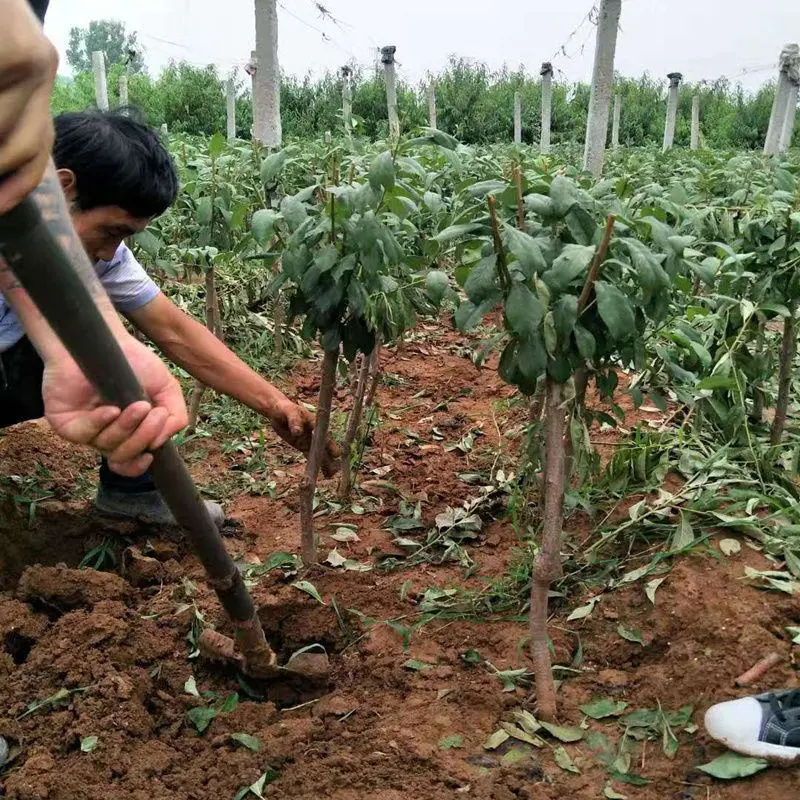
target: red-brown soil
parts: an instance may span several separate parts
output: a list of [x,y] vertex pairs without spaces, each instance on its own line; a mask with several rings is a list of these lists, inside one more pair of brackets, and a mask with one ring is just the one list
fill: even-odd
[[[367,573],[322,568],[309,577],[327,602],[323,607],[273,570],[252,589],[269,638],[282,657],[317,641],[331,654],[332,676],[329,691],[304,693],[287,686],[258,687],[265,699],[247,699],[232,668],[188,658],[192,605],[223,633],[227,625],[197,563],[177,534],[93,519],[86,502],[69,500],[76,479],[90,485],[93,455],[62,444],[40,423],[12,430],[0,437],[0,475],[35,476],[40,462],[39,486],[57,499],[40,504],[29,527],[28,505],[6,503],[0,526],[0,729],[11,745],[14,758],[0,775],[0,795],[17,800],[228,800],[270,770],[278,777],[264,788],[263,796],[299,800],[429,800],[469,797],[485,800],[602,798],[609,776],[585,741],[565,746],[582,774],[565,773],[554,761],[555,740],[512,765],[502,761],[512,742],[488,752],[482,744],[517,708],[534,708],[530,686],[506,692],[487,666],[470,666],[461,656],[473,649],[500,670],[528,666],[525,619],[436,619],[402,634],[420,620],[417,601],[427,587],[480,586],[506,569],[518,542],[511,524],[501,512],[468,549],[478,568],[469,579],[453,564],[382,571],[374,562],[378,555],[398,551],[385,524],[403,498],[420,503],[426,524],[448,505],[456,507],[476,493],[458,474],[514,468],[516,443],[526,412],[496,375],[494,362],[477,369],[462,350],[468,340],[449,330],[426,325],[399,350],[382,354],[387,381],[378,394],[383,417],[366,455],[353,510],[326,511],[336,484],[324,485],[317,523],[323,559],[334,545],[343,556],[376,567]],[[581,724],[579,706],[599,696],[625,700],[629,709],[694,707],[695,733],[679,732],[681,745],[674,760],[665,758],[659,740],[637,747],[631,770],[650,781],[644,787],[613,783],[618,793],[643,800],[734,799],[784,800],[800,793],[800,771],[769,770],[747,781],[719,784],[696,769],[722,752],[702,731],[702,714],[710,703],[736,695],[732,680],[767,652],[778,651],[784,660],[753,690],[798,684],[796,658],[785,627],[800,625],[800,598],[759,591],[741,580],[745,564],[764,569],[769,562],[746,546],[729,560],[696,553],[676,562],[651,605],[640,582],[607,594],[587,620],[566,622],[570,610],[586,599],[579,594],[556,608],[552,629],[558,663],[569,665],[579,636],[584,658],[559,689],[563,724]],[[253,564],[275,552],[299,550],[296,491],[300,460],[272,438],[256,479],[274,479],[279,499],[241,494],[228,502],[228,512],[241,525],[225,540],[232,553]],[[131,543],[161,564],[151,570],[101,573],[72,571],[88,550],[110,536],[118,537],[117,556]],[[203,439],[185,448],[197,481],[207,485],[233,469],[252,469],[248,448],[225,454],[222,442]],[[238,690],[241,701],[198,735],[186,712],[208,703],[184,691],[192,675],[200,692],[215,691],[218,704]],[[286,390],[308,403],[316,398],[315,364],[300,364],[287,381]],[[338,544],[329,537],[342,522],[357,526],[359,541]],[[30,705],[64,689],[70,698],[23,716]],[[443,450],[471,431],[480,431],[470,452]],[[643,631],[644,647],[619,637],[619,624]],[[588,724],[616,742],[621,732],[613,720]],[[627,427],[658,415],[625,407]],[[259,738],[258,753],[234,742],[234,732]],[[592,521],[574,516],[566,528],[590,532]],[[86,737],[99,737],[92,752],[80,751]],[[611,450],[617,434],[596,432]],[[457,747],[442,750],[441,740],[456,736]],[[412,659],[427,665],[420,671],[403,666]],[[53,568],[23,571],[35,563]]]

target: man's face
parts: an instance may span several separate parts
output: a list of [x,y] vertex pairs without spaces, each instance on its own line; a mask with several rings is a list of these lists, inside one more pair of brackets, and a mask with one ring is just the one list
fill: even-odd
[[136,218],[122,208],[115,206],[106,206],[84,210],[78,209],[74,175],[70,170],[59,170],[62,187],[71,208],[71,218],[75,229],[91,261],[110,261],[124,239],[145,229],[151,220],[147,218]]

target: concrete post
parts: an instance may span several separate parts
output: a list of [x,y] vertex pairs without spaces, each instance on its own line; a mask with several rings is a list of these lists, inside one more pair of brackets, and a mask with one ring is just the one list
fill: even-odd
[[168,135],[169,132],[167,123],[166,122],[161,124],[161,133],[164,135]]
[[779,63],[780,71],[767,135],[764,150],[765,154],[774,155],[779,152],[791,95],[793,81],[800,81],[800,47],[796,44],[790,44],[785,46],[781,53]]
[[435,83],[432,78],[427,85],[427,94],[429,117],[429,128],[438,129],[438,123],[436,99],[435,87]]
[[236,138],[236,95],[235,84],[233,78],[229,78],[226,83],[226,110],[227,132],[227,138],[228,142],[233,142]]
[[352,71],[350,67],[346,65],[341,68],[342,84],[342,103],[343,121],[345,129],[345,134],[349,137],[352,133],[352,96],[351,77]]
[[387,104],[390,138],[394,140],[398,139],[400,135],[400,126],[397,101],[395,56],[396,50],[396,46],[385,46],[381,48],[381,62],[383,66],[386,90]]
[[620,94],[615,94],[614,99],[612,126],[612,137],[611,144],[614,149],[618,148],[620,143],[621,111],[622,98]]
[[779,153],[786,153],[791,146],[796,122],[798,94],[800,93],[800,84],[792,82],[791,86],[787,111],[783,128],[779,144]]
[[105,55],[104,51],[93,51],[92,58],[95,86],[96,103],[98,108],[102,111],[108,111],[109,107]]
[[678,97],[680,84],[683,77],[681,73],[674,72],[667,75],[670,82],[663,145],[663,152],[671,149],[674,143],[678,105]]
[[588,117],[583,168],[591,173],[595,178],[599,178],[602,173],[607,138],[616,46],[622,0],[601,0],[598,16],[597,33],[592,85]]
[[256,48],[252,62],[253,90],[253,133],[255,139],[271,149],[280,147],[282,139],[282,131],[280,111],[280,73],[278,55],[278,22],[276,0],[255,0]]
[[522,141],[522,119],[521,121],[522,111],[521,96],[520,92],[515,92],[514,99],[514,142],[519,145]]
[[129,106],[129,83],[127,74],[122,74],[119,79],[119,106],[123,108]]
[[700,142],[700,96],[696,94],[693,98],[692,107],[691,136],[691,150],[698,150]]
[[551,138],[552,100],[552,85],[553,69],[552,64],[548,62],[543,62],[540,73],[542,79],[541,94],[541,127],[540,150],[542,154],[550,154]]

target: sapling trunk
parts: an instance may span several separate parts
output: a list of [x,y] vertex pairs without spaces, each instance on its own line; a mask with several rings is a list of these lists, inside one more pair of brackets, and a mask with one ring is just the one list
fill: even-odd
[[517,209],[517,225],[520,230],[524,230],[525,224],[525,213],[522,184],[522,174],[520,165],[514,163],[513,172],[516,191]]
[[353,405],[349,416],[347,430],[342,448],[341,467],[341,474],[339,488],[339,498],[341,502],[349,501],[352,484],[352,465],[353,445],[360,427],[363,414],[364,403],[371,361],[371,356],[364,355],[362,360],[353,394]]
[[[206,326],[216,337],[221,338],[221,318],[215,282],[214,271],[212,267],[205,274],[205,320]],[[201,381],[195,381],[191,394],[189,406],[189,417],[188,432],[193,433],[196,429],[203,398],[207,387]]]
[[778,393],[774,418],[771,431],[771,445],[776,446],[780,444],[782,440],[787,416],[793,364],[796,350],[796,333],[794,316],[796,309],[794,302],[790,307],[790,315],[784,319],[784,328],[781,352],[778,385]]
[[[570,418],[573,416],[581,417],[590,375],[589,368],[585,366],[580,368],[575,372],[573,377],[575,392],[575,396],[571,404],[571,411]],[[566,451],[565,464],[565,482],[569,485],[574,471],[575,463],[575,457],[574,446],[571,435],[567,435],[565,447]]]
[[564,385],[547,378],[545,408],[545,442],[546,450],[545,473],[544,518],[540,547],[533,566],[529,624],[539,717],[547,722],[556,719],[557,705],[547,629],[549,594],[551,584],[562,577],[561,550],[564,486],[565,432]]
[[370,410],[374,404],[378,386],[380,381],[380,351],[381,341],[379,337],[376,341],[375,347],[369,359],[370,363],[368,381],[369,388],[367,394],[365,409]]
[[[753,399],[752,418],[757,423],[763,422],[764,392],[760,381],[755,386],[753,392]],[[760,364],[764,355],[765,335],[765,323],[759,321],[755,350],[756,362]]]
[[313,519],[313,503],[318,475],[326,445],[330,421],[333,394],[335,389],[339,353],[338,349],[330,351],[325,350],[321,371],[321,382],[318,400],[316,422],[304,474],[300,486],[301,542],[303,562],[307,567],[317,563],[317,551]]

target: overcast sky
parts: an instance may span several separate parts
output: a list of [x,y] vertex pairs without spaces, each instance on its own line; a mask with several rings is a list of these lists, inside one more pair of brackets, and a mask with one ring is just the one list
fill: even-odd
[[[593,0],[408,0],[321,0],[342,23],[338,25],[319,13],[313,0],[278,0],[281,67],[291,75],[318,74],[352,60],[366,66],[373,62],[376,46],[395,43],[401,76],[414,81],[442,68],[451,54],[486,62],[491,68],[524,66],[536,74],[542,61],[552,60],[562,80],[589,80],[594,49],[594,26],[585,18]],[[647,71],[658,77],[677,69],[690,81],[727,76],[751,89],[775,77],[778,53],[786,42],[800,41],[800,0],[627,0],[623,2],[616,66],[625,75],[638,76]],[[245,64],[254,45],[253,0],[134,0],[111,3],[106,0],[51,0],[46,29],[60,51],[66,72],[65,52],[70,27],[113,16],[140,34],[150,72],[155,75],[170,59],[217,64],[223,73]],[[565,43],[567,56],[556,50]]]

